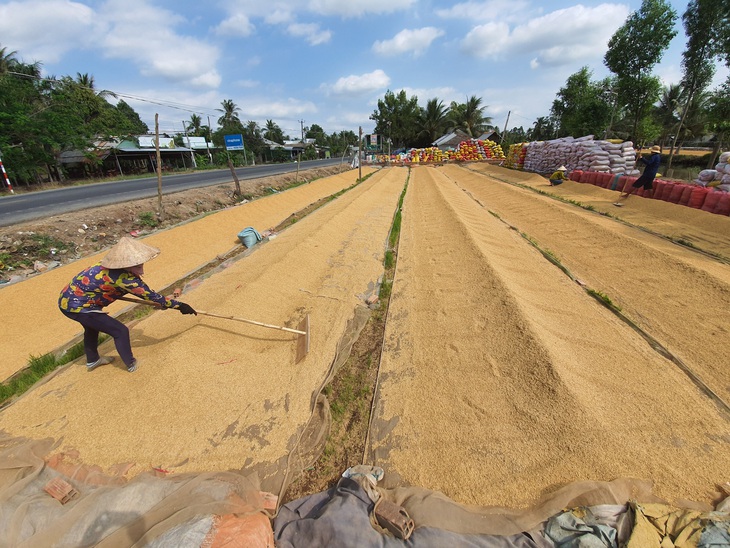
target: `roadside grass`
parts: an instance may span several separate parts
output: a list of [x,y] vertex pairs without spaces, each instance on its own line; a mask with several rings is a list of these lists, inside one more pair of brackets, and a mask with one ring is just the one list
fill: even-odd
[[612,301],[609,296],[604,293],[603,292],[591,289],[586,289],[587,293],[609,307],[618,311],[621,311],[621,308]]
[[148,211],[143,211],[138,214],[138,220],[140,224],[145,227],[152,228],[156,228],[159,224],[159,222],[156,213]]
[[[72,248],[69,244],[55,237],[42,233],[35,233],[30,235],[30,243],[26,240],[22,245],[22,252],[31,254],[37,257],[52,257],[57,253],[66,252]],[[33,265],[33,260],[19,258],[17,253],[13,254],[3,251],[0,255],[0,270],[11,270],[21,268],[31,268]]]
[[[56,369],[61,366],[69,363],[84,355],[83,341],[72,346],[61,355],[57,357],[53,353],[49,353],[38,356],[30,356],[27,367],[1,384],[0,385],[0,410],[8,403],[10,399],[21,395],[34,386],[37,382]],[[109,337],[100,337],[100,341],[104,339]]]

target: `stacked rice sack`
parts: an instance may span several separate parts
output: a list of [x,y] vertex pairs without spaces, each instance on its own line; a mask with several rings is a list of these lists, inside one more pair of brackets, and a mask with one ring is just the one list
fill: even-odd
[[559,165],[565,165],[569,171],[575,170],[604,172],[625,175],[638,175],[640,171],[636,169],[635,150],[631,141],[619,143],[603,140],[595,140],[593,134],[578,138],[569,137],[546,141],[528,143],[524,164],[524,170],[544,173],[554,171]]
[[517,143],[510,146],[508,151],[507,158],[504,165],[511,168],[521,170],[524,168],[524,164],[527,152],[527,143]]
[[696,184],[703,186],[715,187],[726,192],[730,192],[730,151],[721,153],[719,160],[714,169],[710,169],[702,170],[693,182]]

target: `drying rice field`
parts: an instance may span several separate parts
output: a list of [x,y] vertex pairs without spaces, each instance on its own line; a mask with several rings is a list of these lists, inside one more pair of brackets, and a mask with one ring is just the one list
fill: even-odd
[[[326,436],[326,413],[320,414],[318,398],[368,297],[378,292],[389,231],[404,189],[401,232],[384,341],[372,418],[363,461],[385,468],[385,486],[412,485],[440,491],[461,504],[520,508],[571,482],[629,477],[652,480],[655,494],[667,500],[714,501],[730,467],[730,353],[728,319],[730,304],[730,219],[672,204],[632,197],[620,211],[610,205],[617,193],[572,181],[552,189],[542,177],[491,166],[476,165],[382,169],[241,258],[187,289],[183,300],[198,309],[294,327],[305,314],[311,315],[311,351],[297,364],[293,336],[205,317],[158,311],[132,325],[132,342],[142,367],[133,376],[112,364],[88,374],[79,363],[65,367],[0,413],[0,429],[10,436],[57,440],[54,454],[128,477],[154,468],[176,473],[237,469],[258,471],[264,489],[278,493],[307,463],[301,459]],[[166,264],[166,276],[187,274],[195,264],[205,264],[216,236],[242,224],[223,212],[205,217],[205,230],[169,231],[150,242],[164,252],[146,268],[153,275],[164,257],[174,257],[182,237],[199,251],[183,265]],[[295,207],[288,191],[246,204],[249,225],[270,227],[315,199],[301,196]],[[349,187],[355,172],[307,184],[307,191],[321,197]],[[46,312],[54,342],[72,334],[73,325],[50,307]],[[25,307],[3,288],[0,294],[18,312]]]

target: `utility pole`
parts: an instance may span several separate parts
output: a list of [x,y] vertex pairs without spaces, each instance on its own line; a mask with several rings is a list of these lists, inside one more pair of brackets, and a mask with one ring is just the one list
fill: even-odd
[[209,141],[211,140],[211,125],[210,118],[209,116],[207,117],[208,123],[208,134],[206,138],[206,147],[211,164],[212,166],[213,160],[209,145]]
[[391,139],[392,131],[392,123],[393,122],[389,121],[387,123],[389,132],[388,133],[388,165],[390,165],[391,161],[391,149],[392,137]]
[[500,146],[504,141],[505,135],[507,130],[507,126],[511,112],[512,111],[508,111],[508,113],[504,128],[502,136],[501,135]]
[[303,126],[304,120],[299,120],[301,127],[301,139],[302,145],[304,142],[304,128]]
[[4,182],[7,186],[11,194],[14,194],[14,192],[11,184],[2,161],[2,155],[0,152],[0,170],[2,171],[3,179],[4,177]]
[[360,125],[359,127],[358,151],[358,181],[362,180],[361,158],[362,136],[362,128]]
[[187,129],[185,121],[182,122],[183,126],[183,131],[187,142],[187,146],[190,148],[191,158],[193,168],[197,168],[197,166],[194,153],[191,145],[190,140],[187,134]]
[[158,120],[159,116],[156,112],[155,117],[155,136],[156,158],[157,167],[158,193],[158,219],[160,222],[164,221],[164,213],[162,199],[162,177],[161,156],[159,144],[159,125]]
[[614,116],[616,108],[617,98],[617,93],[610,90],[607,92],[613,96],[613,101],[610,121],[608,126],[604,132],[603,140],[606,140],[612,128]]

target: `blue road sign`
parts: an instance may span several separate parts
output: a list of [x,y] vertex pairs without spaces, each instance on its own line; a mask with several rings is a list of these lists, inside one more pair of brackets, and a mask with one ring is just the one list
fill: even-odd
[[224,135],[225,142],[225,146],[227,150],[245,150],[243,140],[241,133],[236,135]]

